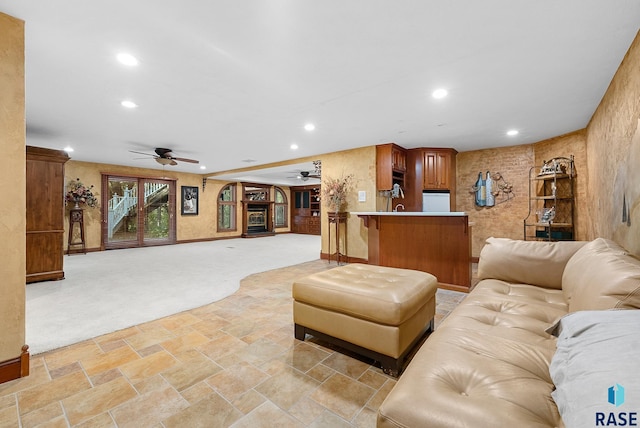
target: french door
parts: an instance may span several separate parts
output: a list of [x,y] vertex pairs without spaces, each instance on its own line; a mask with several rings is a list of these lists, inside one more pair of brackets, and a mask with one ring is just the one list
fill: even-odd
[[102,241],[104,249],[124,248],[172,244],[176,242],[175,212],[176,188],[175,181],[150,178],[118,176],[104,174],[102,182],[102,204],[103,208],[102,229]]

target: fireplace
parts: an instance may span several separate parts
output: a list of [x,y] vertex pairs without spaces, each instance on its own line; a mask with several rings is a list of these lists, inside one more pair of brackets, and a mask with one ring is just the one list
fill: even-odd
[[243,201],[244,216],[242,237],[254,237],[275,235],[274,231],[272,218],[272,211],[273,203],[268,201]]
[[268,211],[267,207],[259,206],[257,207],[249,205],[248,210],[247,233],[262,233],[267,231],[267,217]]

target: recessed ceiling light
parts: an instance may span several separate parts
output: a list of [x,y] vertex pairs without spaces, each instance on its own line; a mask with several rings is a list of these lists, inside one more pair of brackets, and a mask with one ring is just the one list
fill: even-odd
[[123,100],[121,103],[122,106],[128,108],[132,109],[137,107],[137,104],[132,101],[128,100]]
[[117,56],[117,60],[124,65],[131,66],[137,66],[138,64],[138,60],[133,55],[126,53],[119,53]]
[[205,170],[206,168],[206,166],[202,165],[200,167],[201,170]]
[[68,153],[70,153],[74,151],[74,149],[72,147],[68,146],[66,146],[63,150]]
[[315,125],[311,123],[308,123],[304,125],[304,129],[307,131],[311,131],[315,130]]
[[441,99],[447,96],[448,95],[448,91],[446,89],[440,88],[441,89],[436,89],[436,90],[432,92],[432,97],[437,99]]
[[290,149],[295,150],[299,149],[298,148],[298,145],[294,143],[295,144],[291,144],[290,147]]
[[509,136],[513,136],[518,135],[519,131],[517,130],[510,130],[505,133]]

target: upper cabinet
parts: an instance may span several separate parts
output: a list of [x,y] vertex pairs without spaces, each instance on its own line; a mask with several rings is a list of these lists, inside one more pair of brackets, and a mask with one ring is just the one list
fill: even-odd
[[405,186],[405,174],[407,170],[407,150],[393,143],[391,143],[376,146],[377,183],[377,190],[388,190],[392,189],[394,182],[403,187]]
[[456,156],[457,152],[453,149],[423,149],[424,169],[423,190],[454,190],[456,181],[455,179],[456,173]]

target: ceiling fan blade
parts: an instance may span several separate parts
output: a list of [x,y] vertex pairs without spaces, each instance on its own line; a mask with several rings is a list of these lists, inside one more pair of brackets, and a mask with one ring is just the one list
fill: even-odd
[[193,163],[198,164],[199,162],[198,160],[188,159],[187,158],[173,157],[172,155],[171,159],[183,162]]
[[141,152],[130,150],[129,151],[129,152],[143,155],[148,156],[156,157],[155,156],[155,155],[148,153]]

